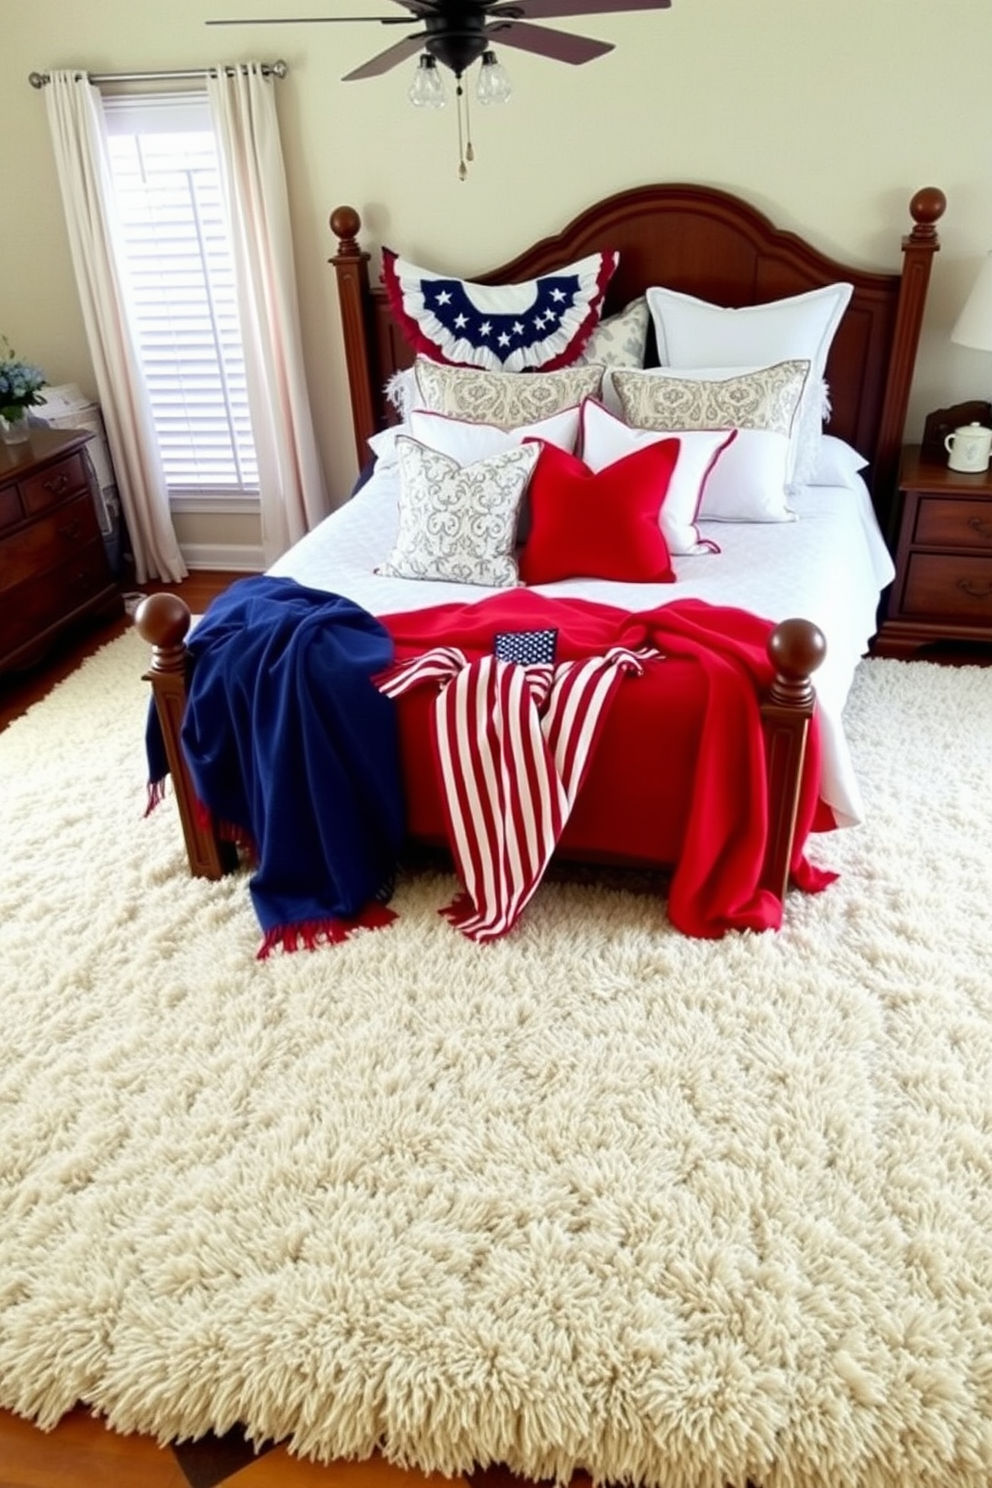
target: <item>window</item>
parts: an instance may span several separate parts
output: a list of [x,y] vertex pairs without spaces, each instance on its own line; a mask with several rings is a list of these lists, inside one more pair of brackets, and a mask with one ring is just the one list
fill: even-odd
[[205,96],[174,95],[159,97],[104,97],[119,230],[118,246],[140,359],[144,369],[170,499],[174,504],[209,509],[211,498],[221,497],[226,511],[238,497],[258,498],[258,471],[250,421],[231,252],[215,138]]

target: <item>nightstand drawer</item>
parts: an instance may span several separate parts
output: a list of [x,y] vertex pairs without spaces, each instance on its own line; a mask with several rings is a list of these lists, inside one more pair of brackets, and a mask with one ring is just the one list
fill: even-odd
[[914,542],[924,546],[942,548],[979,547],[992,550],[992,502],[986,500],[921,497],[918,504]]
[[21,482],[21,492],[26,512],[31,515],[68,498],[74,491],[88,489],[82,453],[77,452],[50,466],[41,472]]
[[46,572],[69,559],[74,552],[100,536],[91,495],[87,491],[54,512],[0,541],[0,592],[11,589],[32,576]]
[[22,584],[5,595],[0,611],[0,652],[12,653],[39,637],[48,627],[53,626],[103,592],[112,592],[102,540],[98,540],[78,550],[71,559],[52,571]]
[[992,558],[930,554],[918,552],[911,555],[900,605],[900,612],[909,615],[939,616],[986,621],[992,621]]

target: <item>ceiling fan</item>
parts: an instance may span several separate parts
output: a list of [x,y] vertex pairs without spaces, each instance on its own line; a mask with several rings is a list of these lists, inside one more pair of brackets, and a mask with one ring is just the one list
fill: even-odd
[[362,80],[382,74],[419,53],[432,59],[426,70],[440,62],[460,79],[467,67],[491,54],[493,41],[574,65],[584,63],[611,51],[614,45],[533,23],[538,20],[616,12],[667,9],[672,0],[554,0],[392,0],[407,13],[376,16],[259,17],[207,21],[211,25],[339,23],[373,22],[389,26],[423,26],[344,76],[344,81]]

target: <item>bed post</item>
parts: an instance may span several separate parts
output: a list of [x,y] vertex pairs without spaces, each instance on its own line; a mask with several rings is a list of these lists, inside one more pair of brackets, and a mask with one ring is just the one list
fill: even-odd
[[946,209],[946,196],[938,187],[925,187],[916,192],[909,206],[914,228],[901,242],[904,256],[885,394],[872,466],[872,495],[876,513],[883,531],[890,536],[899,458],[933,258],[940,246],[936,225]]
[[816,625],[804,619],[792,618],[779,623],[768,638],[767,651],[776,673],[767,697],[761,704],[768,787],[768,838],[761,886],[784,900],[788,884],[807,739],[816,697],[810,677],[826,656],[826,638]]
[[191,621],[191,612],[185,602],[176,594],[156,593],[144,598],[135,610],[134,623],[142,637],[153,648],[150,669],[144,676],[151,685],[185,840],[191,873],[195,876],[216,879],[221,877],[236,864],[236,851],[230,843],[219,841],[210,826],[202,823],[193,786],[180,744],[180,732],[186,699],[187,637]]
[[369,298],[368,253],[360,248],[357,238],[361,227],[361,219],[356,209],[343,205],[332,211],[329,220],[331,231],[338,240],[338,251],[330,261],[336,272],[357,457],[360,470],[368,458],[367,440],[377,430],[376,415],[372,397],[371,352],[366,308]]

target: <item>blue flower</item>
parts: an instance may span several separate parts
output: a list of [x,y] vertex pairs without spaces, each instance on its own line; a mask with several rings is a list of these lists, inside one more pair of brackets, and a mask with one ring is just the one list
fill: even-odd
[[0,361],[0,416],[11,418],[17,417],[24,408],[36,405],[45,401],[40,389],[47,384],[47,379],[40,368],[19,358],[5,336],[0,336],[4,355]]

